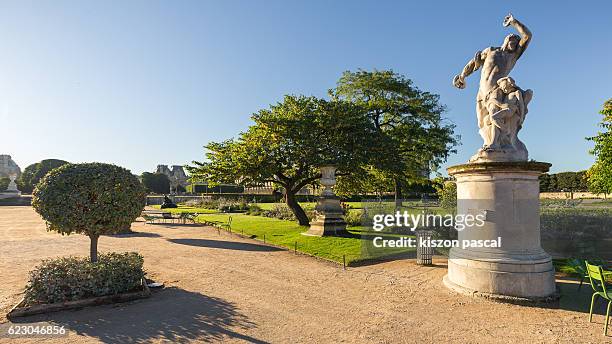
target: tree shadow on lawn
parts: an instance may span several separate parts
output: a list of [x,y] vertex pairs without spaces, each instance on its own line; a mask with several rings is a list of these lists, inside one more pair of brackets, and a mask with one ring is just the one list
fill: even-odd
[[234,330],[244,332],[257,327],[247,317],[239,312],[234,304],[219,298],[211,297],[177,288],[168,288],[162,291],[157,292],[149,299],[128,303],[94,307],[73,311],[66,311],[23,318],[17,321],[24,323],[47,321],[65,328],[78,334],[97,338],[105,343],[140,343],[160,341],[177,342],[195,341],[200,342],[215,342],[231,339],[238,339],[251,343],[267,343]]
[[239,242],[216,240],[197,239],[166,239],[172,243],[192,246],[203,247],[232,250],[253,251],[269,252],[276,251],[281,251],[282,249],[270,246],[255,244],[251,243]]

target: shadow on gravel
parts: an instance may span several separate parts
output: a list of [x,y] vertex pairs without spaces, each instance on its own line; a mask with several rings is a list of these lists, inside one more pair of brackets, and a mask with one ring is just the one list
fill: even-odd
[[[578,312],[585,313],[587,321],[593,291],[588,281],[585,282],[579,290],[578,288],[579,284],[578,281],[571,278],[557,278],[556,283],[560,296],[559,300],[551,304],[548,308],[555,308]],[[599,297],[598,297],[594,306],[593,313],[606,315],[605,314],[607,302],[602,302],[603,300]],[[595,323],[596,321],[595,315],[593,319]],[[603,325],[603,319],[599,322]]]
[[121,238],[144,237],[149,237],[154,238],[161,237],[161,235],[156,233],[144,232],[134,232],[136,231],[129,233],[125,233],[108,235],[106,235],[110,237]]
[[236,339],[251,343],[267,343],[242,333],[257,327],[247,317],[239,312],[234,304],[219,298],[211,297],[177,288],[169,288],[153,294],[150,299],[121,304],[85,308],[81,310],[60,312],[23,318],[19,319],[20,323],[47,321],[59,326],[63,326],[72,333],[96,338],[105,343],[185,342],[189,341],[202,342],[215,342]]
[[201,247],[215,248],[220,249],[236,250],[249,251],[260,251],[264,252],[277,251],[281,251],[281,249],[279,248],[269,246],[250,243],[238,242],[216,240],[198,239],[166,239],[173,243],[178,244]]

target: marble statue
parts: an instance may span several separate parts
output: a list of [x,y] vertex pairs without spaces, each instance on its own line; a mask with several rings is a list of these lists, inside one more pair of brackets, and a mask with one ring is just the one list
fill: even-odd
[[509,14],[504,18],[503,26],[513,26],[521,35],[510,34],[506,37],[501,47],[490,47],[476,53],[473,59],[469,61],[460,74],[455,76],[453,80],[453,86],[462,89],[466,87],[465,78],[480,69],[481,75],[477,99],[476,109],[479,131],[484,143],[478,153],[471,158],[469,162],[504,161],[528,161],[528,152],[525,146],[518,138],[517,134],[521,128],[527,112],[527,106],[533,95],[531,90],[523,90],[518,87],[512,78],[508,77],[516,62],[522,55],[531,41],[532,35],[526,26]]
[[449,167],[446,171],[456,180],[457,196],[456,215],[465,218],[479,214],[486,219],[480,224],[467,225],[456,234],[459,242],[471,242],[499,240],[499,247],[454,247],[449,250],[448,272],[443,281],[449,289],[472,296],[481,296],[494,300],[523,303],[555,301],[558,297],[552,258],[541,246],[540,215],[540,187],[539,176],[549,171],[551,164],[545,162],[529,161],[527,149],[517,136],[523,125],[533,94],[532,90],[522,90],[509,74],[529,44],[532,36],[530,31],[510,14],[503,21],[503,26],[513,26],[521,36],[509,34],[501,47],[491,47],[479,52],[452,81],[457,88],[465,88],[465,78],[480,69],[481,75],[476,108],[479,132],[485,143],[468,163]]
[[17,177],[17,175],[10,175],[9,177],[10,181],[9,183],[6,191],[11,192],[19,192],[17,185],[15,181]]
[[17,199],[21,197],[21,193],[18,189],[17,185],[15,181],[17,178],[17,174],[10,174],[9,177],[10,181],[8,185],[6,190],[0,190],[0,199],[13,199],[17,198]]

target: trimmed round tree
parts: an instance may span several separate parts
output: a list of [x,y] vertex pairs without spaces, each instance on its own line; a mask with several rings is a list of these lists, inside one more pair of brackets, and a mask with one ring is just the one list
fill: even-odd
[[140,214],[145,205],[146,191],[137,178],[129,170],[115,165],[99,163],[85,163],[81,164],[67,164],[51,171],[38,183],[33,193],[32,205],[46,222],[49,231],[56,231],[63,235],[75,233],[87,235],[91,239],[90,258],[92,262],[97,262],[97,245],[99,236],[105,234],[114,234],[129,226]]

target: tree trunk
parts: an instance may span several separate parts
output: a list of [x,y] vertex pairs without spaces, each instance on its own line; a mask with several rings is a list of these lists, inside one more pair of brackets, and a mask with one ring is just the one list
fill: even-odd
[[402,196],[401,183],[399,179],[400,178],[396,178],[394,182],[395,182],[395,207],[398,208],[402,206]]
[[291,210],[297,219],[301,226],[309,226],[309,220],[304,210],[299,204],[296,199],[295,194],[291,192],[286,189],[285,194],[285,201],[287,205]]
[[98,261],[97,252],[97,247],[99,235],[93,235],[91,236],[90,237],[90,260],[92,263],[96,263]]

